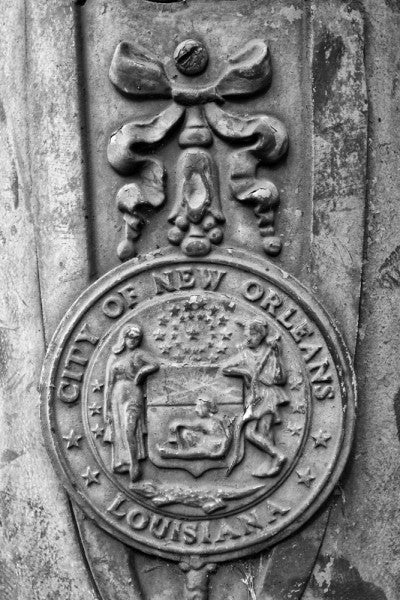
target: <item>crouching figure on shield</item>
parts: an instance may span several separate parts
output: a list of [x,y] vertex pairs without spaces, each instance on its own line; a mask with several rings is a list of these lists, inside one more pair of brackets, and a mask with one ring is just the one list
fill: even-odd
[[280,415],[280,407],[289,402],[283,387],[286,383],[287,378],[282,359],[279,338],[267,340],[268,326],[264,321],[254,320],[244,326],[245,342],[242,348],[222,370],[224,375],[229,376],[242,377],[245,385],[245,402],[243,418],[238,422],[234,436],[235,451],[233,460],[229,468],[228,473],[242,460],[244,453],[244,440],[247,440],[270,456],[271,462],[269,467],[262,466],[252,474],[257,477],[269,477],[277,475],[281,470],[286,461],[286,457],[275,444],[273,427],[281,422]]
[[149,375],[158,370],[159,366],[147,352],[140,348],[143,336],[142,328],[136,324],[130,324],[123,328],[117,342],[112,349],[112,353],[107,363],[104,393],[104,417],[106,425],[104,441],[112,444],[112,467],[114,472],[121,473],[129,472],[131,481],[136,481],[140,476],[140,468],[139,461],[146,457],[146,453],[144,441],[145,425],[144,417],[145,413],[144,396],[142,387],[145,380]]

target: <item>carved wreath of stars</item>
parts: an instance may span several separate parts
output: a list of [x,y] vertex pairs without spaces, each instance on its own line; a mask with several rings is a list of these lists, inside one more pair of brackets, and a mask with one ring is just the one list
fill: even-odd
[[178,301],[168,307],[158,319],[159,327],[152,332],[153,338],[156,342],[161,354],[175,361],[184,363],[193,362],[207,362],[226,357],[229,351],[229,343],[234,333],[233,324],[230,317],[236,309],[236,304],[232,302],[226,302],[219,305],[204,297],[197,295],[193,295],[188,300]]

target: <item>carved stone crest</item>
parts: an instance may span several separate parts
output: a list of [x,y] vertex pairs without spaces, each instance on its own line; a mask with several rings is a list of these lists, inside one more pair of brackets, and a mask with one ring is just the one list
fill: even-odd
[[[174,53],[175,66],[191,80],[185,86],[177,85],[158,58],[128,42],[119,43],[111,63],[110,78],[117,90],[126,97],[164,99],[164,107],[149,120],[130,120],[113,133],[108,145],[108,161],[120,175],[131,178],[117,192],[117,206],[124,219],[124,235],[117,252],[122,260],[132,259],[103,276],[83,293],[65,317],[51,343],[43,372],[43,420],[46,439],[55,464],[71,497],[101,528],[133,548],[178,562],[187,575],[186,598],[206,598],[208,576],[217,563],[264,550],[295,531],[315,513],[338,480],[349,451],[354,421],[355,387],[349,357],[338,331],[321,306],[298,281],[261,257],[249,256],[244,250],[216,248],[224,241],[224,203],[233,200],[253,205],[265,252],[273,258],[281,249],[281,240],[274,231],[274,215],[279,203],[279,191],[270,178],[258,173],[259,166],[275,164],[287,152],[288,140],[284,125],[272,115],[237,115],[224,110],[225,99],[243,98],[267,89],[271,80],[270,53],[263,40],[252,41],[222,64],[219,77],[205,86],[191,82],[207,69],[209,55],[204,43],[194,39],[181,42]],[[137,242],[149,210],[160,208],[167,199],[167,180],[171,205],[166,247],[135,259]],[[167,135],[177,135],[180,150],[174,173],[167,173],[157,152]],[[213,147],[216,139],[230,147],[225,164]]]
[[238,557],[267,546],[294,531],[314,512],[334,486],[348,452],[354,413],[354,387],[348,358],[339,335],[321,308],[296,281],[270,266],[267,273],[258,260],[249,265],[242,253],[213,257],[212,265],[199,259],[189,262],[182,254],[167,254],[139,264],[127,263],[98,281],[82,296],[61,325],[50,350],[42,381],[46,396],[44,415],[49,427],[48,440],[67,488],[79,504],[104,528],[131,546],[182,562],[188,554],[209,563]]

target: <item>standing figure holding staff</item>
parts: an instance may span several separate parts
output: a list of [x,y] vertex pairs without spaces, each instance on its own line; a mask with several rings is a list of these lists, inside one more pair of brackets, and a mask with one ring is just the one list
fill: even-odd
[[246,392],[244,413],[241,421],[237,424],[235,434],[235,453],[234,458],[229,468],[229,472],[243,459],[243,437],[271,457],[271,465],[267,468],[263,465],[252,474],[257,477],[269,477],[277,475],[281,470],[286,461],[286,457],[275,444],[273,427],[281,422],[280,415],[280,407],[289,401],[283,388],[286,383],[287,378],[282,359],[279,338],[267,340],[268,326],[265,322],[256,319],[244,326],[245,342],[241,351],[222,369],[225,376],[243,377]]

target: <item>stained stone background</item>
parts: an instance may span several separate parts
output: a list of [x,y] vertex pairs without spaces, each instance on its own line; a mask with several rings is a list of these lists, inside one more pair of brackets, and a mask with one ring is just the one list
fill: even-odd
[[[263,35],[271,41],[275,79],[264,106],[288,124],[292,145],[288,160],[275,174],[282,191],[282,204],[277,224],[286,244],[278,264],[310,286],[336,319],[354,356],[359,385],[359,409],[353,456],[335,493],[323,543],[304,592],[282,595],[278,576],[256,596],[268,600],[397,600],[400,596],[400,518],[399,497],[400,361],[399,356],[400,312],[400,2],[393,0],[336,1],[194,0],[156,5],[148,0],[88,0],[82,8],[67,0],[2,0],[0,11],[0,304],[0,518],[2,533],[0,548],[0,598],[6,600],[91,600],[97,598],[96,586],[85,562],[69,504],[46,455],[40,430],[38,380],[46,345],[65,310],[89,282],[116,264],[115,245],[121,224],[112,198],[120,182],[105,166],[104,150],[109,133],[131,109],[106,87],[104,69],[120,36],[144,31],[149,38],[178,19],[177,32],[187,32],[194,16],[228,40],[235,23],[247,35]],[[212,583],[210,598],[251,599],[251,583],[226,566]],[[123,599],[137,597],[118,576],[118,547],[109,546],[113,569],[108,570],[99,554],[96,568]],[[167,569],[159,566],[159,580],[149,573],[142,586],[151,586],[154,600],[169,600]],[[245,233],[237,236],[233,225],[227,239],[260,253]],[[153,245],[162,214],[143,237],[144,250]],[[85,533],[94,550],[99,547],[94,529]],[[138,555],[136,565],[144,574],[149,561]],[[282,568],[282,579],[297,569],[296,563]],[[249,210],[243,231],[253,231]]]

